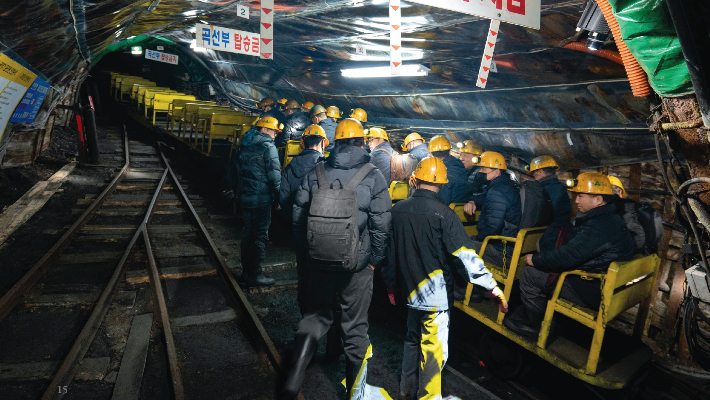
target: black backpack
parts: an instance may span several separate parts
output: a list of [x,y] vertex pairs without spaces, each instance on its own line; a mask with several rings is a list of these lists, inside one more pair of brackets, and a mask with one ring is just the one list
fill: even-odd
[[523,183],[520,191],[521,205],[521,221],[519,225],[519,229],[546,226],[552,222],[553,218],[553,207],[551,199],[548,193],[540,183],[534,180],[528,180]]
[[645,255],[656,253],[658,249],[658,244],[662,235],[664,230],[660,213],[647,202],[640,202],[635,204],[638,221],[643,228],[645,235],[645,241],[643,251]]
[[312,268],[344,272],[354,272],[357,267],[360,244],[360,237],[358,223],[358,216],[357,187],[362,181],[376,166],[367,163],[359,169],[345,187],[340,182],[340,188],[336,189],[327,179],[323,162],[319,162],[315,168],[318,184],[318,189],[314,190],[311,202],[307,224],[307,237],[309,261]]

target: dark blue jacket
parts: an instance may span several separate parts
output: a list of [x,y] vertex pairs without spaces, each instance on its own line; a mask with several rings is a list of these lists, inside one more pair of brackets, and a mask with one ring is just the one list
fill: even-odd
[[[375,169],[369,173],[357,188],[357,199],[359,208],[358,217],[358,222],[361,241],[356,272],[363,270],[369,263],[376,267],[382,266],[385,260],[386,245],[391,226],[391,213],[392,203],[385,180],[380,171]],[[363,148],[352,146],[343,146],[334,148],[325,162],[325,172],[329,182],[333,182],[337,179],[346,185],[359,169],[362,166],[370,161],[370,157]],[[297,246],[306,246],[306,229],[312,193],[319,187],[314,169],[303,179],[294,199],[293,216],[294,223],[293,228]]]
[[[482,242],[487,236],[500,235],[510,237],[516,237],[522,214],[521,209],[520,193],[519,189],[515,183],[504,170],[501,175],[491,181],[487,190],[477,225],[478,233],[477,240]],[[494,246],[500,250],[503,248],[500,241],[494,241]],[[509,246],[510,252],[513,246]]]
[[463,164],[459,159],[449,155],[443,159],[443,162],[446,167],[448,183],[444,185],[438,194],[444,200],[445,204],[467,202],[469,198],[468,194],[467,179],[467,172]]
[[337,126],[338,122],[333,121],[332,117],[329,117],[319,123],[320,126],[325,130],[326,136],[329,141],[329,146],[325,148],[325,151],[330,151],[334,148],[335,140],[335,130]]
[[300,155],[294,157],[284,170],[281,177],[280,198],[279,200],[282,214],[287,221],[292,220],[293,210],[293,202],[295,194],[304,176],[312,170],[317,162],[324,159],[321,153],[312,149],[304,149]]
[[300,139],[306,127],[311,124],[306,113],[298,111],[285,117],[285,119],[283,131],[278,134],[275,141],[277,147],[281,147],[286,146],[287,141]]
[[267,135],[259,133],[253,129],[245,133],[240,150],[239,157],[240,181],[240,201],[243,208],[256,208],[266,206],[278,202],[281,178],[280,165],[276,148],[272,139]]
[[428,150],[428,146],[424,143],[413,148],[409,153],[413,155],[420,161],[425,158],[430,156],[431,155]]
[[284,113],[278,109],[276,108],[272,108],[271,110],[265,113],[262,113],[261,117],[272,117],[276,118],[279,122],[280,123],[285,123],[286,119],[286,117]]
[[378,168],[382,173],[387,183],[388,188],[391,182],[391,166],[392,154],[398,154],[391,146],[389,142],[385,141],[373,149],[370,154],[371,158],[370,162]]
[[539,243],[541,251],[551,250],[555,248],[560,230],[560,228],[569,228],[571,225],[570,221],[571,217],[571,202],[568,195],[567,189],[564,184],[560,182],[555,173],[538,181],[542,185],[549,195],[553,206],[553,222],[549,225]]
[[617,213],[616,205],[612,203],[592,209],[585,213],[579,213],[575,219],[572,228],[568,234],[566,244],[556,249],[545,251],[535,254],[532,259],[535,268],[548,272],[561,272],[578,269],[594,273],[605,272],[612,261],[623,261],[631,259],[634,253],[634,242],[622,219]]

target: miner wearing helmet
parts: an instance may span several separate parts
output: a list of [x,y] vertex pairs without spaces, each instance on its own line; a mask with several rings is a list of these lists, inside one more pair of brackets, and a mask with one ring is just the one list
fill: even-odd
[[[566,185],[569,191],[576,195],[575,201],[579,211],[567,236],[565,244],[555,249],[526,255],[525,260],[528,267],[523,269],[520,279],[520,290],[523,307],[516,310],[515,314],[504,320],[504,325],[513,332],[533,340],[537,339],[549,297],[554,289],[555,274],[573,270],[580,270],[592,273],[605,273],[612,262],[630,260],[634,253],[634,243],[622,219],[617,213],[613,198],[614,193],[607,175],[595,172],[584,172],[575,179],[566,180]],[[578,305],[592,309],[598,309],[601,298],[600,281],[595,279],[585,280],[577,276],[571,276],[565,280],[560,293],[560,297]]]
[[541,184],[550,197],[553,211],[553,219],[540,240],[538,248],[542,251],[551,250],[563,244],[566,231],[570,227],[571,207],[571,202],[565,186],[557,177],[557,171],[559,166],[553,157],[547,155],[543,155],[534,158],[526,168],[528,174],[533,176],[537,182]]
[[418,161],[430,156],[430,154],[424,140],[420,134],[416,133],[412,133],[405,137],[402,147],[402,150],[408,152],[416,157]]
[[273,99],[268,97],[263,99],[257,104],[257,108],[261,110],[261,117],[272,117],[277,119],[280,124],[284,123],[286,118],[284,114],[281,110],[281,106],[280,103],[275,103]]

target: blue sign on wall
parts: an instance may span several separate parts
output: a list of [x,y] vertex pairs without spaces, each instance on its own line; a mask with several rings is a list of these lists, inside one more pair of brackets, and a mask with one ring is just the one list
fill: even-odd
[[14,123],[30,123],[34,121],[39,111],[45,97],[49,89],[50,85],[39,78],[36,78],[25,94],[23,98],[17,106],[9,122]]

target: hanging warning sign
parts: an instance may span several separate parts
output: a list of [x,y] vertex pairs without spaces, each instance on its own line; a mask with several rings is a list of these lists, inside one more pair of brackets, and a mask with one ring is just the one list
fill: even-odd
[[36,117],[40,109],[44,99],[49,91],[50,85],[46,82],[39,78],[35,78],[34,82],[29,88],[16,108],[9,121],[12,123],[32,123]]
[[261,41],[261,50],[260,57],[263,59],[273,59],[273,36],[274,26],[273,28],[274,20],[274,0],[261,0],[261,7],[260,33]]
[[15,109],[20,102],[30,86],[31,86],[37,76],[4,54],[0,54],[0,143],[2,140],[5,128]]
[[402,75],[401,34],[401,13],[400,0],[390,0],[389,3],[390,38],[390,59],[391,75]]
[[145,54],[145,58],[155,61],[167,63],[171,64],[176,65],[178,64],[179,56],[175,55],[152,50],[146,48]]
[[491,68],[495,44],[499,34],[500,21],[495,19],[491,21],[486,41],[484,45],[484,53],[482,58],[477,81],[476,86],[481,88],[485,88]]
[[463,13],[475,15],[536,29],[540,28],[541,0],[407,0],[413,3],[417,3]]
[[196,46],[221,51],[231,52],[246,55],[259,56],[260,52],[260,35],[255,33],[248,32],[208,25],[200,24],[196,24]]

